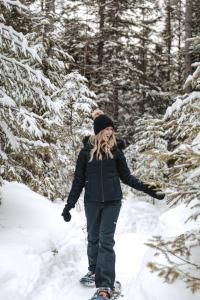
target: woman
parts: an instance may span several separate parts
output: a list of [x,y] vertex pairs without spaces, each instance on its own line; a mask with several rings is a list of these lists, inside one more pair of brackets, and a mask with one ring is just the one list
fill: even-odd
[[84,186],[85,187],[84,202],[85,213],[87,221],[88,244],[87,251],[89,267],[88,268],[89,272],[81,279],[82,283],[95,281],[97,291],[92,299],[110,299],[114,290],[115,276],[115,268],[114,235],[117,221],[121,206],[122,192],[120,184],[120,179],[125,184],[160,200],[164,198],[164,194],[156,192],[153,188],[148,186],[132,175],[128,167],[123,151],[125,147],[124,142],[116,139],[114,131],[114,125],[112,120],[101,111],[97,109],[92,114],[94,121],[94,131],[95,135],[84,138],[83,142],[84,146],[80,151],[77,160],[73,183],[64,209],[62,215],[65,221],[71,221],[70,209],[74,207]]

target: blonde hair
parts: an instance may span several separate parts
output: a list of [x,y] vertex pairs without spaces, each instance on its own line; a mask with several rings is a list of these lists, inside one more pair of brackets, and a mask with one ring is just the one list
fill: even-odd
[[[104,152],[108,159],[108,157],[113,158],[113,155],[111,151],[112,147],[117,144],[115,135],[113,129],[113,132],[108,141],[104,140],[105,134],[104,130],[102,130],[96,135],[91,135],[89,138],[90,143],[94,146],[93,147],[90,152],[90,158],[89,162],[93,160],[95,154],[96,159],[102,160],[102,152]],[[94,110],[92,113],[93,120],[94,119],[99,116],[99,115],[104,114],[102,110],[98,109]]]

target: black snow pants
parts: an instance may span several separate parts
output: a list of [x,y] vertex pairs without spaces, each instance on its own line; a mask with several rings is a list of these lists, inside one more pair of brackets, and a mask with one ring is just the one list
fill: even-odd
[[89,265],[88,269],[95,273],[95,283],[97,288],[102,287],[110,287],[111,289],[114,287],[115,275],[115,253],[113,248],[115,243],[114,239],[114,235],[119,214],[121,206],[121,201],[110,201],[106,202],[85,202],[85,212],[87,221],[88,244],[87,249],[88,261]]

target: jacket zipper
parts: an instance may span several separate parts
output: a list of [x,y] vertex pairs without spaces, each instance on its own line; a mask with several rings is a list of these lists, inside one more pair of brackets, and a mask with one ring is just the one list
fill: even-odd
[[101,161],[101,178],[102,192],[102,202],[105,202],[104,199],[103,184],[103,180],[102,171],[102,159]]

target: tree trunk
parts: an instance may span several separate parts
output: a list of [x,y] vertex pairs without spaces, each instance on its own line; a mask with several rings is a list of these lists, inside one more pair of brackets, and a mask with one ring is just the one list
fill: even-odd
[[182,51],[181,47],[182,39],[182,0],[179,0],[177,6],[178,11],[177,15],[178,19],[178,29],[177,27],[178,33],[177,32],[178,39],[178,86],[179,90],[181,89],[182,85]]
[[[97,77],[101,77],[101,70],[103,62],[103,58],[104,42],[104,29],[105,11],[105,0],[100,0],[99,3],[99,19],[100,17],[99,26],[99,41],[97,47],[97,51],[98,61],[99,73],[98,71],[99,76]],[[100,79],[101,78],[98,78],[98,82]]]
[[48,19],[48,23],[45,27],[45,32],[47,33],[52,32],[53,28],[53,19],[51,14],[55,12],[55,0],[44,0],[45,10],[46,18]]
[[185,67],[185,77],[187,77],[191,72],[191,62],[192,64],[191,54],[189,53],[190,43],[186,40],[192,37],[192,25],[191,27],[192,21],[192,0],[186,0],[185,17],[185,65],[184,63]]
[[172,38],[171,21],[171,12],[172,14],[171,0],[169,0],[167,1],[166,12],[167,16],[166,23],[166,37],[167,55],[167,60],[168,68],[167,77],[167,81],[169,82],[171,78],[171,54]]

